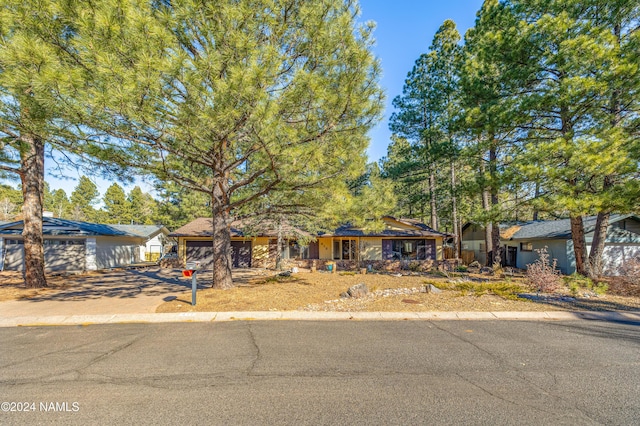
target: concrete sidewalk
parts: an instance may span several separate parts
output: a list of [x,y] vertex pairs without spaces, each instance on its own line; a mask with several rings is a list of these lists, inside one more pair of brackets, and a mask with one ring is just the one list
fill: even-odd
[[253,312],[205,312],[126,314],[30,316],[10,317],[0,316],[0,327],[76,325],[130,323],[193,322],[253,321],[262,320],[311,320],[315,321],[348,320],[507,320],[548,321],[592,320],[630,323],[640,325],[640,312],[595,312],[587,311],[575,312],[557,311],[535,312],[350,312],[321,312],[289,311],[273,312],[257,311]]

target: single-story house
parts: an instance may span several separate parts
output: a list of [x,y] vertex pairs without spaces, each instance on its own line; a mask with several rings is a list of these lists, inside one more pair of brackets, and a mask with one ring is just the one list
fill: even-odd
[[[570,275],[576,271],[575,258],[569,218],[559,220],[535,221],[515,224],[500,225],[501,242],[503,247],[503,256],[502,263],[506,266],[512,266],[521,269],[525,269],[538,258],[536,250],[546,247],[551,259],[556,259],[558,269],[564,274]],[[610,217],[603,258],[603,272],[608,275],[613,275],[624,262],[633,258],[640,258],[640,216],[632,214],[623,215],[615,214]],[[473,250],[478,260],[484,259],[484,234],[482,229],[479,225],[467,224],[463,227],[462,240],[462,250]],[[590,252],[596,221],[596,215],[584,218],[585,237],[588,251]]]
[[[242,223],[234,222],[231,227],[232,262],[234,267],[273,267],[277,250],[277,238],[279,232],[285,241],[281,255],[283,259],[302,261],[305,267],[313,261],[320,265],[330,261],[337,261],[353,267],[362,262],[388,261],[428,261],[434,264],[443,259],[443,242],[449,235],[432,230],[424,224],[412,219],[397,219],[390,216],[383,217],[384,229],[378,232],[366,232],[361,229],[347,225],[338,228],[332,232],[312,236],[304,231],[287,224],[279,230],[269,222],[261,229],[254,229],[248,233]],[[178,239],[178,257],[184,261],[200,261],[204,268],[210,268],[212,264],[212,220],[208,218],[199,218],[168,235]]]
[[[128,265],[140,262],[140,247],[146,244],[146,238],[140,235],[119,228],[115,225],[99,224],[48,217],[43,217],[45,268],[48,272],[59,271],[73,271],[96,270]],[[0,225],[0,270],[24,270],[24,241],[22,236],[23,226],[23,220]]]
[[140,236],[145,239],[144,244],[139,246],[139,259],[142,261],[152,262],[156,261],[164,254],[165,248],[173,240],[168,237],[170,231],[163,225],[119,225],[109,225],[115,228],[128,233]]

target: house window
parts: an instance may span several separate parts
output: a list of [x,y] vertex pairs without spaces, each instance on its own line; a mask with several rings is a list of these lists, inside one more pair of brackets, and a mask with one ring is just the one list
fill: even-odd
[[395,260],[427,260],[427,253],[425,240],[392,240],[392,258]]
[[289,241],[289,258],[294,259],[309,259],[309,246],[302,246],[296,241]]
[[529,252],[533,251],[533,244],[530,242],[526,242],[528,243],[520,243],[520,250],[524,252]]
[[334,260],[356,260],[356,240],[334,240],[333,245],[333,250]]
[[45,239],[44,241],[44,245],[51,246],[55,246],[76,245],[83,245],[85,244],[85,240],[78,239],[76,240],[67,240],[49,239]]

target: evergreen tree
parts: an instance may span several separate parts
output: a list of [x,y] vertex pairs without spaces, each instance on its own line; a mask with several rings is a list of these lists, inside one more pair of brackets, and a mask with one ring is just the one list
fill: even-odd
[[21,191],[14,188],[8,185],[0,184],[0,220],[7,221],[14,220],[19,213],[22,202],[22,196]]
[[127,198],[131,207],[132,220],[136,223],[149,225],[154,223],[158,213],[158,203],[151,195],[143,192],[139,186],[135,186],[130,192]]
[[49,200],[48,204],[45,200],[45,208],[48,210],[53,212],[55,217],[67,219],[70,218],[71,210],[71,205],[68,197],[65,191],[62,188],[52,191]]
[[131,204],[127,198],[125,193],[122,187],[116,183],[113,183],[106,191],[103,197],[105,223],[116,224],[127,224],[131,223],[133,217],[132,214]]
[[82,175],[72,193],[70,198],[71,206],[71,218],[74,220],[93,222],[99,221],[98,213],[94,207],[94,205],[98,203],[98,198],[100,194],[97,187],[90,179]]
[[[323,198],[339,176],[354,177],[362,170],[367,131],[378,117],[382,106],[382,94],[377,84],[380,67],[370,52],[372,26],[356,24],[357,8],[356,3],[331,0],[320,3],[289,0],[277,3],[267,0],[239,1],[156,3],[153,9],[138,7],[131,14],[115,13],[107,8],[96,10],[109,16],[118,37],[105,37],[103,29],[91,30],[106,22],[90,16],[78,25],[79,34],[91,33],[86,45],[76,47],[84,63],[95,61],[94,71],[101,74],[87,99],[102,103],[94,106],[94,126],[126,142],[112,157],[152,173],[160,180],[174,182],[187,189],[204,193],[209,197],[213,228],[214,288],[231,287],[230,225],[233,214],[266,210],[270,212],[296,212],[301,202]],[[122,40],[122,32],[144,27],[144,31]],[[127,85],[113,91],[118,81],[128,81]],[[114,77],[108,85],[101,85],[110,76]]]
[[170,229],[174,230],[200,217],[210,217],[210,197],[201,192],[189,190],[174,183],[168,182],[160,182],[155,185],[155,192],[159,195],[158,208],[155,220],[156,223],[161,223]]
[[59,82],[72,78],[73,74],[59,58],[56,46],[42,41],[41,35],[45,33],[61,37],[69,27],[69,23],[60,12],[66,6],[58,2],[36,2],[16,0],[0,0],[0,89],[0,169],[4,174],[11,173],[20,176],[24,202],[22,206],[25,267],[25,280],[27,287],[45,287],[43,235],[42,230],[42,220],[44,181],[44,163],[45,143],[65,142],[65,132],[56,120],[60,117],[60,109],[51,99],[51,93],[55,91]]

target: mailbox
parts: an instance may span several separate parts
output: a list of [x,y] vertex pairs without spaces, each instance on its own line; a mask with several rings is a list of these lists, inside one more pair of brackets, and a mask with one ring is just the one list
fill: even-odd
[[198,261],[189,261],[191,262],[186,262],[185,269],[182,271],[183,277],[192,277],[192,305],[195,306],[196,304],[197,275],[197,271],[201,268],[201,263]]
[[200,269],[200,266],[201,262],[197,261],[188,261],[190,262],[186,262],[186,268],[184,269],[194,271]]

